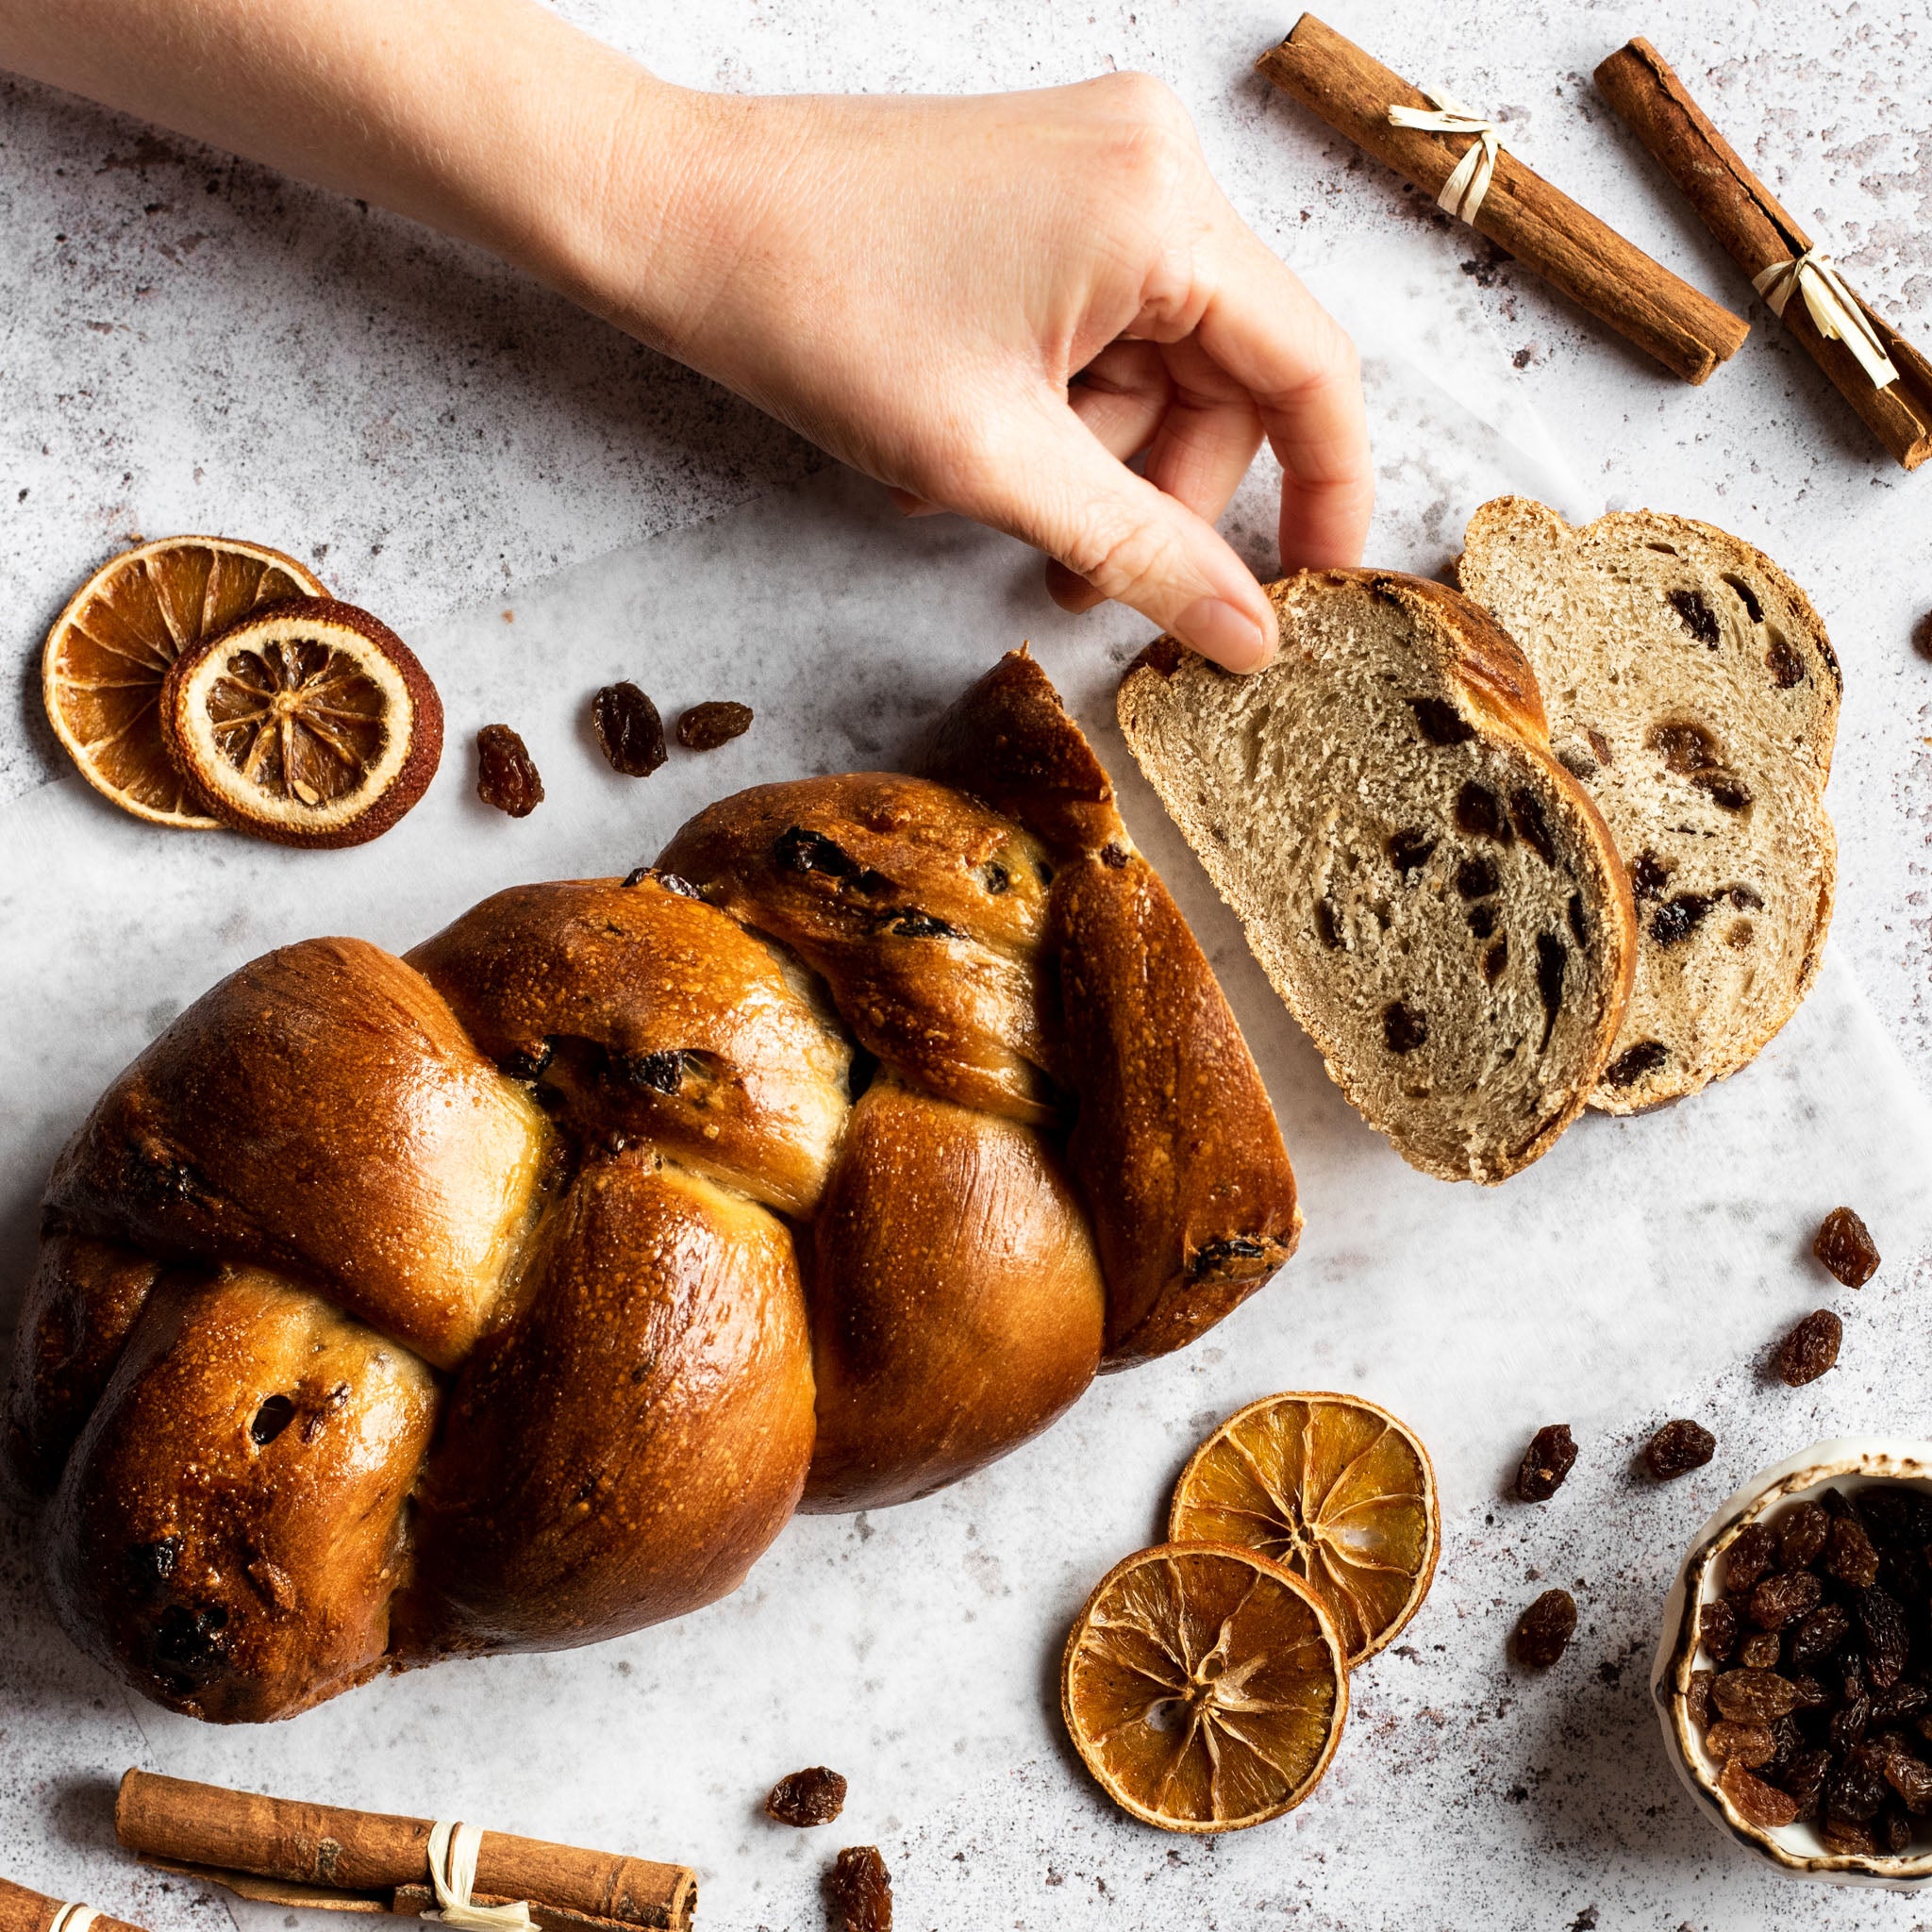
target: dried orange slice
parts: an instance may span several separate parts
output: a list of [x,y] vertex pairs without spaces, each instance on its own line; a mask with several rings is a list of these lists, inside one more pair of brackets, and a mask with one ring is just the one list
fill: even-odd
[[1177,1483],[1168,1530],[1173,1541],[1241,1545],[1272,1557],[1306,1581],[1328,1607],[1353,1667],[1386,1645],[1415,1614],[1431,1585],[1440,1545],[1440,1521],[1433,1468],[1424,1446],[1395,1416],[1361,1397],[1325,1392],[1297,1392],[1266,1397],[1240,1410],[1194,1452]]
[[126,810],[158,824],[210,829],[222,822],[207,814],[165,752],[158,715],[159,686],[176,656],[258,608],[296,596],[325,594],[321,582],[298,561],[267,547],[223,538],[182,536],[141,544],[107,561],[75,594],[51,629],[42,655],[42,696],[51,725],[91,785]]
[[1179,1832],[1218,1833],[1263,1823],[1297,1806],[1324,1774],[1341,1733],[1348,1702],[1346,1664],[1337,1631],[1321,1603],[1298,1577],[1250,1549],[1169,1544],[1139,1552],[1113,1568],[1096,1588],[1072,1629],[1062,1663],[1062,1711],[1070,1735],[1091,1772],[1116,1803],[1143,1822]]
[[361,843],[387,829],[420,798],[437,769],[442,742],[441,703],[425,670],[403,641],[366,610],[324,598],[300,598],[256,612],[176,658],[159,697],[162,730],[169,754],[197,793],[224,823],[272,841],[312,848]]

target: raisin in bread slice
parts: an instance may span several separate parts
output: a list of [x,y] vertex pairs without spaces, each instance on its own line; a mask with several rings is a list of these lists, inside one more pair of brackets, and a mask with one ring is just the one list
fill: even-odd
[[1546,698],[1557,754],[1594,795],[1632,875],[1641,932],[1634,991],[1593,1105],[1624,1114],[1690,1093],[1746,1064],[1786,1022],[1814,980],[1832,908],[1836,843],[1824,802],[1840,696],[1840,672],[1823,625],[1802,591],[1753,546],[1707,525],[1649,511],[1615,513],[1575,529],[1541,503],[1509,496],[1482,507],[1471,521],[1458,571],[1464,590],[1491,611],[1527,655]]
[[1584,790],[1551,754],[1536,684],[1520,651],[1485,613],[1446,587],[1383,571],[1308,571],[1269,587],[1280,622],[1280,655],[1264,672],[1230,675],[1164,637],[1130,667],[1118,694],[1119,720],[1133,755],[1245,929],[1260,963],[1351,1102],[1415,1166],[1443,1178],[1500,1182],[1541,1155],[1580,1110],[1604,1068],[1629,982],[1635,938],[1629,887],[1605,825]]

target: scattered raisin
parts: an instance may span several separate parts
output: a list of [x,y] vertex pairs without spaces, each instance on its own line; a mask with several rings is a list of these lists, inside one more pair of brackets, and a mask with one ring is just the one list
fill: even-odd
[[1457,892],[1466,900],[1478,899],[1495,894],[1500,889],[1500,878],[1493,864],[1487,857],[1475,856],[1461,859],[1454,875]]
[[1723,1716],[1738,1723],[1767,1724],[1798,1708],[1798,1694],[1792,1683],[1777,1674],[1761,1668],[1739,1668],[1718,1674],[1712,1687],[1712,1703]]
[[1847,1207],[1835,1208],[1823,1221],[1813,1241],[1813,1253],[1820,1262],[1845,1287],[1859,1288],[1876,1272],[1881,1260],[1866,1225],[1858,1215]]
[[592,698],[591,714],[594,732],[608,762],[621,774],[636,777],[648,776],[665,763],[667,756],[661,719],[656,704],[635,683],[625,680],[599,689]]
[[512,728],[501,724],[484,726],[477,732],[478,769],[477,792],[482,801],[516,819],[527,816],[545,797],[541,779],[521,737]]
[[1551,1667],[1561,1657],[1575,1629],[1577,1615],[1574,1599],[1565,1591],[1557,1588],[1543,1592],[1524,1610],[1514,1631],[1514,1652],[1519,1662],[1538,1669]]
[[679,718],[675,733],[678,742],[687,750],[701,752],[713,750],[744,734],[755,719],[751,707],[733,701],[706,701],[686,709]]
[[1540,1050],[1547,1050],[1560,1011],[1567,969],[1568,954],[1560,940],[1553,935],[1541,933],[1537,940],[1537,984],[1545,1017]]
[[1515,831],[1546,865],[1556,866],[1557,853],[1541,803],[1531,791],[1520,789],[1511,792],[1509,799],[1509,817]]
[[1651,929],[1652,937],[1658,944],[1667,946],[1678,943],[1694,932],[1707,915],[1715,902],[1711,897],[1697,893],[1678,894],[1661,905],[1652,919]]
[[1796,1802],[1790,1794],[1757,1777],[1735,1758],[1726,1762],[1719,1780],[1719,1788],[1742,1818],[1760,1828],[1774,1828],[1793,1823],[1799,1813]]
[[1651,1040],[1636,1042],[1608,1064],[1603,1076],[1606,1084],[1619,1090],[1629,1087],[1664,1064],[1668,1057],[1668,1047],[1661,1041]]
[[1388,1007],[1382,1016],[1386,1047],[1391,1054],[1404,1055],[1426,1043],[1428,1033],[1426,1014],[1398,1000]]
[[1467,722],[1451,703],[1439,697],[1410,700],[1420,731],[1427,742],[1439,746],[1449,746],[1463,743],[1476,737],[1475,727]]
[[1436,847],[1438,841],[1414,828],[1407,828],[1392,834],[1386,843],[1389,856],[1398,873],[1406,882],[1423,868]]
[[1639,902],[1659,899],[1674,866],[1658,858],[1655,853],[1646,850],[1639,855],[1629,867],[1634,896]]
[[1774,1754],[1775,1745],[1772,1730],[1768,1726],[1738,1724],[1724,1719],[1710,1727],[1704,1737],[1707,1749],[1721,1760],[1739,1763],[1755,1770],[1766,1764]]
[[1832,1524],[1825,1558],[1825,1567],[1830,1575],[1855,1590],[1865,1591],[1876,1583],[1878,1570],[1877,1553],[1865,1527],[1857,1518],[1848,1515],[1838,1519]]
[[1548,1501],[1564,1481],[1575,1462],[1577,1451],[1568,1424],[1549,1424],[1538,1430],[1523,1458],[1516,1478],[1516,1496],[1528,1503]]
[[1512,834],[1502,803],[1496,793],[1472,779],[1460,788],[1455,808],[1456,824],[1465,834],[1507,843]]
[[1708,648],[1718,648],[1720,634],[1717,620],[1708,604],[1697,591],[1690,589],[1678,589],[1668,593],[1668,600],[1687,630]]
[[826,1876],[825,1889],[835,1932],[892,1932],[892,1905],[890,1874],[876,1846],[843,1848]]
[[1774,629],[1770,629],[1764,661],[1771,673],[1774,686],[1781,690],[1791,689],[1805,680],[1805,671],[1801,658],[1786,638]]
[[1754,1591],[1750,1602],[1751,1621],[1765,1632],[1775,1632],[1820,1606],[1824,1587],[1817,1576],[1807,1570],[1766,1577]]
[[1644,1447],[1644,1459],[1652,1475],[1658,1480],[1672,1480],[1709,1462],[1716,1447],[1714,1436],[1693,1421],[1679,1418],[1664,1424]]
[[842,1809],[847,1791],[846,1777],[822,1765],[798,1771],[786,1775],[773,1787],[765,1801],[765,1811],[777,1822],[801,1829],[835,1821]]
[[1803,1319],[1787,1334],[1777,1347],[1775,1361],[1777,1374],[1788,1386],[1798,1387],[1815,1380],[1834,1366],[1839,1355],[1843,1329],[1840,1317],[1829,1309],[1818,1309]]
[[1703,1649],[1715,1662],[1729,1661],[1737,1643],[1739,1627],[1736,1610],[1729,1603],[1722,1599],[1704,1602],[1698,1610],[1698,1633]]

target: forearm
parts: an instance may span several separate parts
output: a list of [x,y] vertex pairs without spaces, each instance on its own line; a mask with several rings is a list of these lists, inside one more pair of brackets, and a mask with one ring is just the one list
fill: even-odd
[[[475,242],[601,310],[610,308],[613,187],[622,187],[624,248],[648,259],[691,144],[678,132],[698,101],[527,0],[0,0],[0,64]],[[627,315],[629,325],[659,334],[653,315]]]

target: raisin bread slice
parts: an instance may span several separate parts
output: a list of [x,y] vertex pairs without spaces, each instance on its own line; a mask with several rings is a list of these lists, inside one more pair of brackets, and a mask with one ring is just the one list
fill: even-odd
[[1444,1178],[1499,1182],[1541,1156],[1582,1108],[1607,1059],[1629,982],[1635,935],[1629,886],[1605,826],[1583,789],[1551,754],[1536,684],[1520,652],[1484,613],[1446,587],[1379,570],[1308,571],[1269,587],[1280,620],[1281,652],[1270,668],[1246,677],[1226,674],[1163,637],[1130,667],[1118,694],[1119,720],[1133,755],[1245,929],[1257,958],[1350,1100],[1418,1168]]
[[1746,1064],[1786,1022],[1814,980],[1832,908],[1836,845],[1824,800],[1842,686],[1825,630],[1802,591],[1756,548],[1706,524],[1647,511],[1608,514],[1579,529],[1530,499],[1506,497],[1482,507],[1471,521],[1459,567],[1461,585],[1518,640],[1543,688],[1557,754],[1594,795],[1633,877],[1641,932],[1634,992],[1593,1105],[1624,1114],[1690,1093]]

